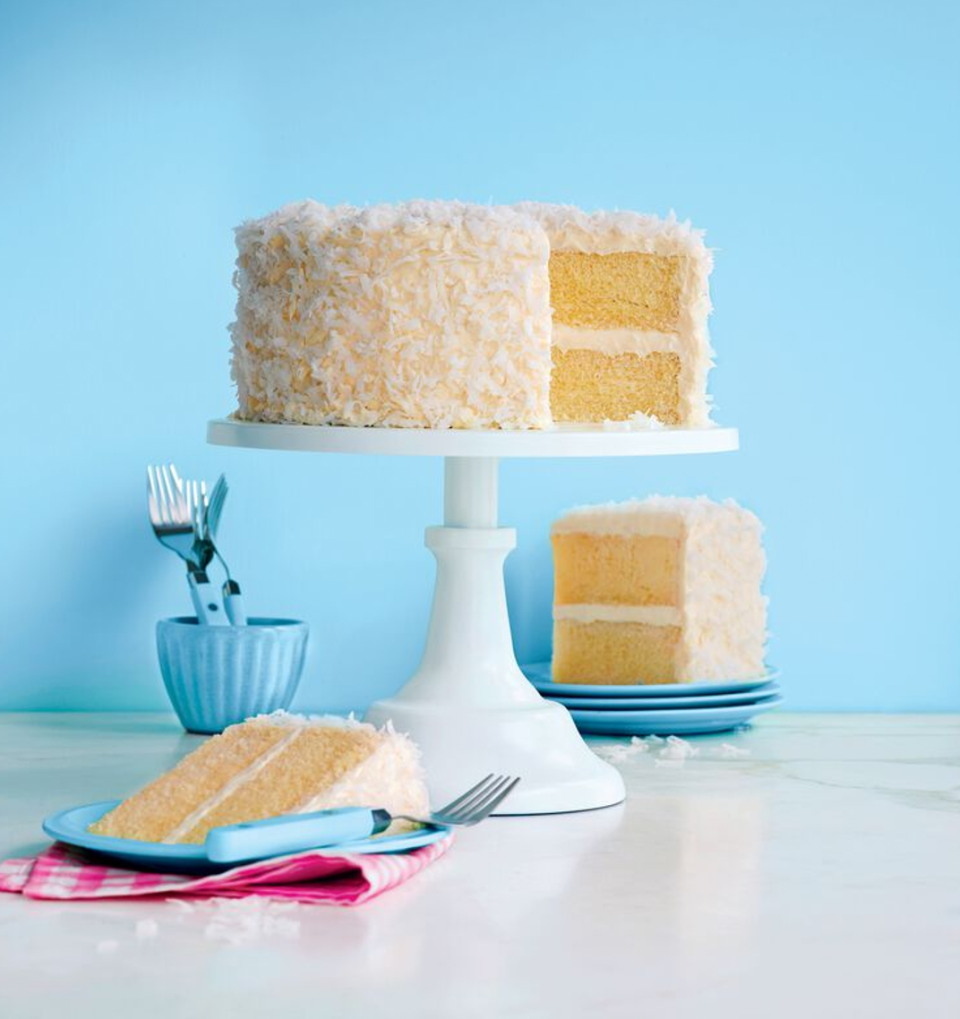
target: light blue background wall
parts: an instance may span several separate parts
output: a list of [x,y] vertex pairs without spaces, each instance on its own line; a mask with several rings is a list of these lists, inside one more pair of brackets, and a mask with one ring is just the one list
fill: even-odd
[[713,333],[719,356],[712,383],[721,422],[742,428],[741,453],[679,459],[511,462],[502,467],[502,521],[519,527],[520,547],[507,564],[510,603],[521,661],[549,653],[550,569],[546,532],[550,518],[573,503],[656,492],[738,497],[767,521],[773,645],[794,708],[960,709],[957,336],[957,6],[949,3],[484,3],[5,3],[0,6],[0,411],[3,415],[0,550],[0,708],[162,708],[166,703],[154,661],[153,621],[188,609],[182,571],[153,541],[145,520],[143,465],[170,458],[192,474],[227,472],[232,486],[222,538],[253,610],[307,617],[315,634],[300,707],[354,707],[395,688],[419,660],[433,575],[421,528],[440,519],[440,462],[228,451],[204,445],[204,421],[232,409],[226,326],[232,315],[232,225],[297,198],[364,203],[422,196],[505,202],[528,198],[677,213],[706,228],[717,255]]

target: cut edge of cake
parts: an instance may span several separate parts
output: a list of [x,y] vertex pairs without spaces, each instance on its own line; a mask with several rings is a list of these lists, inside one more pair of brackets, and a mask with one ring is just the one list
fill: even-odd
[[[567,370],[575,379],[610,376],[596,402],[612,410],[611,420],[628,420],[631,416],[629,398],[642,393],[644,404],[639,410],[669,426],[710,427],[711,400],[706,387],[714,356],[707,322],[712,308],[708,287],[714,260],[701,232],[672,213],[665,218],[626,211],[586,212],[574,206],[530,203],[517,206],[535,217],[547,233],[551,250],[551,298],[554,308],[552,331],[555,374]],[[612,288],[601,308],[588,303],[578,316],[577,267],[557,265],[564,260],[579,259],[591,270],[591,262],[635,257],[649,261],[646,275],[655,283],[659,275],[662,297],[657,307],[649,307],[650,295],[631,294],[628,267],[618,285],[616,266],[611,267]],[[636,377],[632,388],[622,380],[631,373]]]

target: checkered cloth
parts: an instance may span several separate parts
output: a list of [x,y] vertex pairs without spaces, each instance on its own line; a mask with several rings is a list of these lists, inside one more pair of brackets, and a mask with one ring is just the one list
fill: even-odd
[[35,857],[10,859],[0,863],[0,892],[18,893],[31,898],[60,900],[116,898],[137,896],[242,898],[250,895],[315,903],[349,906],[360,905],[404,883],[446,852],[452,843],[452,836],[404,854],[355,854],[325,855],[323,851],[313,850],[240,866],[218,874],[202,877],[144,872],[103,865],[87,852],[57,842]]

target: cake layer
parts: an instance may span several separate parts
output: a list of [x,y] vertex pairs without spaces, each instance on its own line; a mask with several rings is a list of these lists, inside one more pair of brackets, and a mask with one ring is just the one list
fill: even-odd
[[286,737],[286,730],[268,726],[232,726],[220,735],[205,742],[170,770],[149,784],[134,797],[127,799],[91,826],[91,831],[97,834],[157,842],[163,841],[194,808],[197,803],[215,795],[237,772],[252,766],[271,752]]
[[654,417],[667,426],[681,424],[680,403],[680,379],[682,364],[680,356],[674,353],[653,352],[642,357],[629,352],[611,356],[589,349],[560,350],[555,346],[552,352],[550,407],[553,420],[559,422],[584,422],[625,421],[640,413]]
[[202,804],[166,837],[167,842],[202,843],[211,828],[304,811],[305,806],[318,792],[338,782],[374,752],[377,740],[376,733],[370,730],[313,728],[303,726],[290,729],[279,753],[262,762],[261,767],[240,773],[209,802]]
[[674,333],[679,326],[683,261],[679,256],[654,254],[638,251],[598,254],[552,249],[549,261],[549,273],[554,323],[600,329],[631,327]]
[[632,606],[677,606],[679,602],[679,569],[680,541],[677,537],[656,535],[646,536],[561,532],[552,534],[554,565],[554,601],[556,605],[598,604]]
[[584,623],[571,620],[558,620],[554,622],[553,681],[559,683],[611,684],[621,685],[638,684],[664,684],[677,682],[676,651],[682,630],[676,626],[657,626],[644,623],[603,621]]

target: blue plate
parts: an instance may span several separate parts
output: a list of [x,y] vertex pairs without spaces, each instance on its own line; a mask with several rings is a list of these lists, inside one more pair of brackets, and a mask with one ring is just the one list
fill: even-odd
[[[102,854],[121,865],[162,872],[198,874],[217,873],[257,861],[247,861],[243,864],[216,864],[208,859],[203,845],[174,844],[158,843],[98,835],[88,831],[89,826],[122,801],[111,800],[65,809],[43,821],[43,831],[55,840]],[[316,851],[334,855],[345,853],[382,854],[404,853],[441,840],[451,832],[450,827],[438,826],[399,835],[365,839],[327,847]]]
[[673,710],[613,711],[579,710],[571,709],[570,713],[579,730],[586,734],[625,735],[690,735],[728,730],[744,724],[757,714],[770,710],[781,702],[783,698],[778,696],[760,703],[709,708],[690,708]]
[[707,694],[687,696],[649,697],[597,697],[548,695],[548,699],[576,709],[621,710],[626,709],[643,710],[718,707],[754,703],[761,703],[773,697],[779,697],[782,689],[774,682],[750,691],[726,694]]
[[769,665],[764,676],[749,680],[667,684],[640,684],[632,685],[555,683],[551,681],[551,662],[542,662],[521,666],[522,670],[534,687],[542,694],[549,695],[603,697],[652,697],[683,696],[705,693],[715,694],[743,692],[764,686],[779,677],[779,670]]

